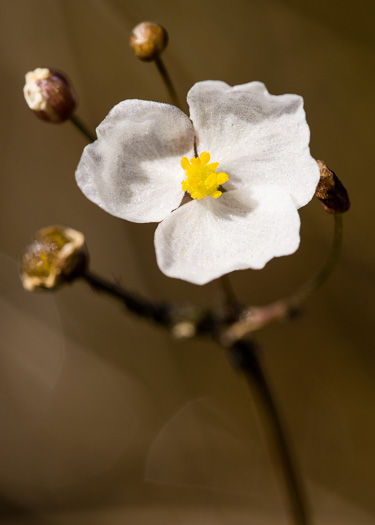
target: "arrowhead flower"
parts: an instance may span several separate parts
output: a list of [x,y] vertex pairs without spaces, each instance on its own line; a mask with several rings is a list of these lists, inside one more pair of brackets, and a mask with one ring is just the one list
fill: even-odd
[[263,268],[271,258],[296,252],[299,244],[300,219],[297,210],[312,200],[319,178],[319,169],[309,150],[309,130],[305,117],[302,98],[296,95],[271,96],[262,83],[257,82],[231,87],[221,81],[208,81],[195,84],[189,92],[187,99],[190,109],[190,119],[175,106],[142,100],[127,100],[114,107],[97,129],[98,140],[85,148],[76,172],[77,183],[86,197],[114,216],[134,222],[159,222],[155,235],[155,246],[158,265],[166,275],[198,284],[204,284],[234,270]]

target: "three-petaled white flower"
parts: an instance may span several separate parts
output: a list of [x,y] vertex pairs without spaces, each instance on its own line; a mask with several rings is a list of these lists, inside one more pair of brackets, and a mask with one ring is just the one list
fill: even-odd
[[[77,183],[86,197],[113,215],[134,222],[160,222],[155,233],[155,246],[158,265],[166,275],[198,284],[204,284],[224,274],[241,269],[261,269],[271,258],[294,253],[298,247],[300,222],[297,209],[311,201],[319,179],[319,169],[309,150],[309,132],[301,97],[294,95],[271,96],[262,83],[254,82],[232,87],[218,80],[196,83],[189,92],[187,99],[190,109],[190,119],[175,106],[142,100],[127,100],[114,107],[97,129],[98,140],[85,148],[76,172]],[[185,192],[189,192],[192,198],[181,206]],[[219,162],[220,172],[216,171]]]

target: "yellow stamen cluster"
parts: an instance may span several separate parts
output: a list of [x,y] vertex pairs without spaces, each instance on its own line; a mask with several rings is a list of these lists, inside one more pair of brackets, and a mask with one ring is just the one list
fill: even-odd
[[228,179],[228,175],[224,173],[216,173],[216,169],[219,165],[219,163],[209,163],[210,158],[210,154],[206,152],[202,152],[199,157],[194,157],[189,160],[184,156],[181,160],[181,166],[185,171],[185,179],[181,182],[182,190],[188,192],[193,199],[201,199],[206,196],[210,196],[216,199],[222,195],[222,191],[218,190],[219,186],[225,183]]

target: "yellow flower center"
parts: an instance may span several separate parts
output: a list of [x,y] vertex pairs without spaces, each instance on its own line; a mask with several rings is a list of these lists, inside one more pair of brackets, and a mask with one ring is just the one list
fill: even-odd
[[209,163],[210,158],[210,154],[206,152],[202,152],[199,157],[194,157],[189,160],[184,156],[181,160],[181,166],[185,171],[185,179],[181,182],[182,190],[188,192],[193,199],[201,199],[206,196],[210,196],[216,199],[222,195],[222,191],[218,190],[219,186],[225,183],[229,178],[227,174],[223,173],[216,173],[216,169],[219,165],[219,163]]

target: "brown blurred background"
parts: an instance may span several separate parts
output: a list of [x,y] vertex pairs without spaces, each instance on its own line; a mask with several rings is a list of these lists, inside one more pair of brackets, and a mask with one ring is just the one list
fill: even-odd
[[[196,80],[219,79],[233,85],[261,79],[272,94],[297,93],[303,96],[311,133],[311,152],[335,170],[349,190],[353,207],[345,218],[344,251],[338,268],[328,284],[310,300],[303,317],[290,323],[270,327],[258,335],[266,366],[298,456],[318,524],[371,524],[375,522],[375,343],[373,329],[375,308],[373,215],[375,150],[374,145],[374,0],[345,1],[303,0],[160,1],[144,0],[0,0],[1,78],[1,171],[0,458],[0,523],[36,525],[199,524],[288,524],[285,506],[246,382],[229,366],[225,353],[209,341],[175,342],[165,333],[123,313],[116,303],[95,295],[81,282],[53,294],[29,294],[23,291],[17,273],[17,257],[36,229],[52,224],[67,224],[86,233],[94,270],[150,296],[212,303],[220,298],[216,282],[201,288],[163,276],[156,266],[153,244],[154,225],[130,224],[110,216],[85,199],[75,184],[74,171],[86,142],[71,124],[49,125],[36,119],[26,107],[22,93],[25,72],[48,65],[68,73],[79,95],[79,115],[94,129],[113,105],[129,97],[169,101],[154,65],[137,62],[127,45],[131,27],[143,20],[156,20],[168,29],[171,43],[163,56],[182,99]],[[296,255],[271,261],[263,272],[238,272],[230,276],[241,301],[261,305],[292,291],[320,267],[329,249],[333,222],[316,201],[302,210],[302,244]]]

